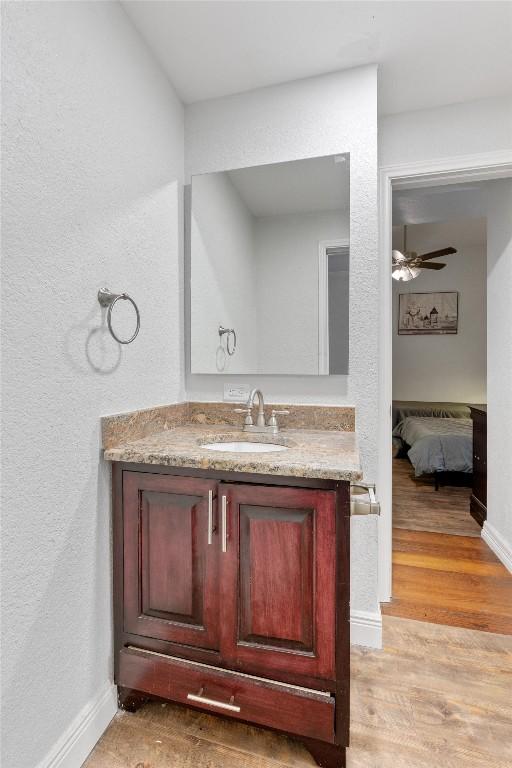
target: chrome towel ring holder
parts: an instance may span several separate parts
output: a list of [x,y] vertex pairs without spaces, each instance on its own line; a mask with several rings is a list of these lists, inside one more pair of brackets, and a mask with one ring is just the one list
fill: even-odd
[[231,356],[235,353],[236,349],[237,341],[236,333],[234,329],[229,329],[225,328],[221,325],[219,325],[218,332],[221,342],[222,340],[222,336],[226,334],[226,349],[229,356]]
[[[102,307],[108,307],[107,314],[107,322],[109,330],[113,338],[120,344],[126,345],[134,341],[138,334],[140,329],[140,315],[139,310],[134,300],[126,293],[119,294],[111,293],[107,288],[103,288],[98,291],[98,301]],[[132,336],[126,340],[121,339],[117,336],[112,327],[111,318],[113,308],[118,300],[127,300],[133,305],[136,315],[136,329]]]

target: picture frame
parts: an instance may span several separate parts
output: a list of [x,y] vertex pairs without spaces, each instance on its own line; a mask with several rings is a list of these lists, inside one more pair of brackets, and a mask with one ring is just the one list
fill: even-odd
[[452,335],[458,333],[459,295],[458,291],[445,291],[441,292],[417,293],[399,293],[398,320],[398,335]]

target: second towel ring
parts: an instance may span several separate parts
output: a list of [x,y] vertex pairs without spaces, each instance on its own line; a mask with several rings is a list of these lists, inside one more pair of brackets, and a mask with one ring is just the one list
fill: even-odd
[[[104,288],[98,291],[98,301],[102,307],[108,307],[107,314],[107,322],[109,330],[113,338],[119,343],[124,345],[129,344],[134,341],[138,334],[140,329],[140,314],[137,306],[134,300],[126,293],[119,294],[115,294]],[[120,339],[113,330],[111,320],[112,310],[117,301],[122,299],[123,300],[128,300],[134,307],[136,315],[136,328],[134,333],[129,339],[125,340]]]
[[[220,339],[222,339],[222,336],[226,334],[226,348],[228,355],[232,356],[235,352],[237,343],[236,333],[234,329],[229,329],[225,328],[220,324],[218,331]],[[230,338],[232,342],[230,346]]]

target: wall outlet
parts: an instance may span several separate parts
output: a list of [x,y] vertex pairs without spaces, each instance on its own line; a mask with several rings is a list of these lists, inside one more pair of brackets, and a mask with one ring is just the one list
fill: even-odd
[[224,384],[224,393],[223,397],[224,401],[241,403],[245,403],[248,399],[250,392],[250,387],[242,385],[238,385]]

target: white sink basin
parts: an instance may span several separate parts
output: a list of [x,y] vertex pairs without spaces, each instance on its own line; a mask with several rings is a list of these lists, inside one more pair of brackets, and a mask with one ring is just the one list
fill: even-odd
[[273,443],[254,442],[246,441],[236,441],[232,442],[219,442],[203,444],[201,447],[209,450],[216,451],[242,453],[252,453],[275,452],[287,450],[286,446]]

